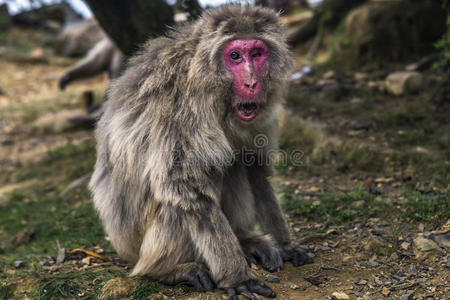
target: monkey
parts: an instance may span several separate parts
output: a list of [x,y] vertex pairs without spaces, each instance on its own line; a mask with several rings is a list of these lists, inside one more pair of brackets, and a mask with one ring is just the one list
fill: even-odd
[[57,37],[55,44],[55,53],[67,57],[79,57],[84,55],[106,36],[106,34],[99,25],[96,19],[92,18],[83,20],[67,22]]
[[[189,26],[175,30],[146,44],[138,54],[132,58],[123,74],[108,85],[103,113],[96,126],[97,159],[89,185],[94,205],[113,246],[122,259],[134,265],[130,276],[147,275],[166,284],[188,283],[201,292],[219,288],[225,290],[230,299],[236,299],[240,293],[254,299],[256,294],[276,298],[275,292],[263,282],[256,279],[249,263],[258,262],[265,269],[272,272],[280,270],[285,262],[290,261],[295,267],[312,262],[312,258],[301,248],[291,240],[285,218],[268,179],[271,173],[270,164],[260,162],[276,145],[277,109],[281,104],[293,63],[278,16],[273,10],[259,7],[229,5],[205,11],[199,19]],[[263,144],[255,140],[263,136]]]
[[107,72],[109,80],[118,77],[124,65],[124,57],[121,52],[107,36],[104,36],[88,53],[85,57],[67,70],[60,78],[58,84],[60,89],[64,90],[68,84],[75,80],[81,79],[97,75],[104,72]]

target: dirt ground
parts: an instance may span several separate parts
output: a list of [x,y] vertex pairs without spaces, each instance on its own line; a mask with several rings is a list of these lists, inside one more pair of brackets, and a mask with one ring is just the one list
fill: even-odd
[[[294,239],[314,256],[314,263],[295,268],[287,262],[282,272],[269,273],[252,264],[255,274],[273,288],[281,299],[450,299],[450,222],[448,134],[449,130],[448,107],[435,108],[430,99],[431,89],[412,96],[397,97],[370,87],[370,82],[378,81],[369,74],[340,74],[319,69],[315,74],[293,83],[286,104],[286,111],[280,118],[282,125],[280,144],[283,150],[302,149],[304,157],[300,165],[276,165],[277,175],[272,178],[286,214]],[[82,95],[85,90],[94,91],[98,99],[107,84],[105,75],[79,82],[62,91],[57,88],[58,77],[72,61],[33,61],[1,56],[0,61],[0,269],[0,299],[226,299],[223,291],[201,294],[186,286],[169,287],[153,282],[147,278],[127,278],[129,266],[122,264],[106,239],[91,204],[86,185],[95,157],[92,131],[74,129],[67,121],[67,116],[84,113]],[[77,248],[89,250],[101,256],[96,257],[82,252],[68,252]]]

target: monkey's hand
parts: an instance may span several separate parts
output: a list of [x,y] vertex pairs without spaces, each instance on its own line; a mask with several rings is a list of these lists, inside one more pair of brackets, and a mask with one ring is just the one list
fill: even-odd
[[229,300],[238,300],[238,295],[240,294],[248,299],[257,299],[256,294],[271,298],[276,298],[276,293],[272,289],[263,282],[256,279],[251,279],[241,283],[234,287],[227,288],[226,290],[228,294]]
[[257,239],[251,239],[247,241],[241,241],[242,246],[248,262],[258,264],[256,263],[260,263],[263,268],[269,272],[273,272],[281,270],[283,266],[283,259],[280,251],[271,241],[260,238]]
[[300,247],[296,244],[295,243],[291,243],[291,244],[283,249],[282,254],[283,260],[292,262],[293,265],[297,267],[305,264],[309,264],[313,263],[313,259],[307,254],[306,250]]
[[185,279],[187,282],[195,287],[197,291],[202,292],[211,291],[215,289],[216,285],[209,271],[204,268],[193,268],[192,270],[188,271],[185,275]]
[[60,78],[58,84],[60,90],[64,90],[66,86],[70,81],[70,76],[67,74],[66,74]]

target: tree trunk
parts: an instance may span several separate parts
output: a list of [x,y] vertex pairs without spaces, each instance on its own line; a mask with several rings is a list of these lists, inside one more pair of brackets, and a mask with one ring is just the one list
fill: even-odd
[[130,0],[126,1],[120,0],[86,0],[98,21],[109,36],[115,43],[118,48],[127,56],[131,55],[140,48],[138,47],[150,38],[162,35],[168,28],[174,24],[173,11],[171,7],[163,0]]

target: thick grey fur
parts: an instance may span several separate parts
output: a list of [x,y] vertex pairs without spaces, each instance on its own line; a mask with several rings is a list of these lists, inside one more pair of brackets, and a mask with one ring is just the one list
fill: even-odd
[[[254,277],[247,260],[258,260],[267,270],[279,270],[287,259],[298,265],[309,262],[309,257],[291,241],[285,219],[267,178],[270,174],[270,167],[256,163],[248,163],[237,150],[245,149],[256,150],[261,157],[276,146],[277,112],[293,63],[285,42],[285,36],[277,15],[272,10],[254,7],[226,6],[205,12],[202,17],[190,26],[149,42],[138,55],[131,59],[127,71],[109,86],[103,114],[96,130],[98,158],[90,184],[95,206],[114,247],[122,259],[134,264],[131,276],[147,274],[168,284],[191,281],[192,276],[197,276],[203,283],[203,290],[211,289],[206,273],[220,289],[234,287]],[[244,122],[236,117],[232,109],[235,99],[232,87],[232,75],[226,70],[221,58],[223,46],[233,39],[260,39],[269,47],[269,64],[264,79],[265,90],[259,115],[252,122]],[[263,148],[255,146],[254,138],[262,133],[268,139]],[[260,224],[262,232],[255,230],[256,223]]]

